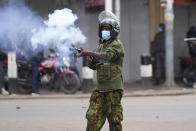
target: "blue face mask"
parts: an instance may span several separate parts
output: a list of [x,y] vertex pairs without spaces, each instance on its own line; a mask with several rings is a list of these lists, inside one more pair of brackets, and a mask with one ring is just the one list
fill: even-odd
[[111,38],[110,33],[110,31],[104,31],[106,30],[102,31],[102,39],[105,40],[109,40]]
[[163,29],[160,27],[158,27],[158,32],[163,32]]

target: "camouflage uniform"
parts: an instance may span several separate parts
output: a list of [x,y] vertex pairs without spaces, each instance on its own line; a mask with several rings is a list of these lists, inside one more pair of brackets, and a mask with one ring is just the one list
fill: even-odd
[[123,120],[123,116],[122,111],[123,111],[121,103],[122,91],[123,90],[115,90],[117,91],[105,92],[94,91],[90,99],[90,105],[88,110],[86,114],[86,118],[88,119],[87,130],[88,131],[99,131],[102,127],[105,122],[106,118],[107,117],[109,124],[110,130],[113,131],[120,131],[122,130],[121,121]]
[[87,131],[99,131],[102,127],[105,122],[106,118],[107,118],[109,123],[110,131],[121,131],[122,129],[121,121],[123,120],[123,111],[121,103],[121,101],[124,85],[123,87],[122,70],[124,55],[124,49],[122,43],[118,40],[110,40],[106,42],[101,44],[100,44],[96,51],[100,53],[101,53],[101,58],[98,63],[92,65],[89,67],[97,71],[97,77],[98,85],[96,89],[92,94],[90,100],[90,104],[86,114],[86,117],[88,121],[87,124]]

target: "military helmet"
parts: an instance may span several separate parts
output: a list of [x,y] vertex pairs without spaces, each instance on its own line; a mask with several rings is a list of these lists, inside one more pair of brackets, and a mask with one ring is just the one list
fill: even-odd
[[111,37],[112,39],[116,39],[120,31],[120,25],[119,21],[115,15],[111,12],[107,11],[102,11],[99,15],[99,30],[98,34],[99,32],[99,36],[101,39],[101,29],[103,26],[107,26],[108,27],[109,25],[110,29]]

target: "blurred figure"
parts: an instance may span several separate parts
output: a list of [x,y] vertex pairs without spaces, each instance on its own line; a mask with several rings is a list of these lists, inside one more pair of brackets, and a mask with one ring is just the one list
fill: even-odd
[[78,52],[74,50],[74,52],[73,50],[70,54],[70,65],[69,69],[75,72],[78,77],[80,81],[80,85],[81,84],[81,80],[79,71],[78,71],[76,63],[77,63],[77,54]]
[[151,51],[153,64],[154,68],[153,66],[154,78],[154,85],[159,85],[164,82],[165,78],[165,26],[164,24],[160,24],[158,28],[158,32],[155,36],[154,40],[152,44],[152,48]]
[[[189,41],[187,42],[188,44],[189,52],[190,56],[194,58],[194,59],[196,63],[196,57],[195,59],[196,55],[196,44],[193,42]],[[196,38],[196,27],[195,26],[191,26],[188,31],[186,35],[187,38]]]
[[0,49],[0,90],[1,94],[6,95],[10,94],[5,90],[5,86],[4,79],[5,74],[4,70],[2,66],[2,61],[6,59],[6,57],[7,57],[5,53],[3,53]]
[[[189,52],[190,55],[194,61],[194,68],[196,68],[196,41],[187,41]],[[196,27],[195,26],[191,26],[188,31],[186,35],[187,38],[196,38]],[[193,85],[194,89],[196,87],[196,83],[194,81]],[[196,76],[195,77],[196,79]]]
[[39,76],[38,68],[43,59],[43,51],[42,50],[38,52],[37,55],[35,55],[32,59],[32,95],[39,95],[39,87],[38,89],[39,83],[39,78],[38,80]]

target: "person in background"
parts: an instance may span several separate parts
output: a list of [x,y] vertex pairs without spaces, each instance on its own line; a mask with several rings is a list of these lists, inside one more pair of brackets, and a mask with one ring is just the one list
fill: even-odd
[[6,95],[8,95],[10,93],[6,91],[5,86],[4,79],[5,73],[2,65],[2,61],[4,61],[6,59],[7,55],[5,53],[1,51],[1,48],[0,51],[0,90],[1,94]]
[[38,68],[43,59],[43,51],[41,48],[40,50],[36,55],[32,57],[32,95],[35,95],[33,96],[38,95],[39,95],[39,87],[38,89],[39,85],[39,78],[38,80],[39,76]]
[[[91,57],[94,59],[89,59],[89,67],[94,70],[97,70],[97,78],[98,84],[96,89],[92,92],[90,100],[90,104],[86,114],[87,122],[87,126],[86,131],[100,131],[105,122],[106,118],[108,119],[110,131],[122,131],[122,127],[121,122],[123,119],[123,110],[121,100],[123,93],[124,86],[123,81],[122,72],[124,56],[124,49],[123,45],[121,41],[117,39],[117,37],[120,31],[120,27],[115,15],[112,12],[104,11],[99,14],[99,33],[100,43],[98,47],[95,52],[88,51],[83,49],[79,56],[87,57]],[[100,17],[105,16],[107,17]]]
[[153,70],[154,74],[154,85],[159,85],[164,82],[165,78],[165,25],[163,24],[159,24],[158,28],[158,32],[155,36],[154,40],[152,44],[151,52],[152,56],[151,58],[153,62],[154,68],[153,66],[154,72]]
[[[192,58],[196,58],[196,44],[190,41],[186,42],[188,43],[189,53]],[[196,27],[195,26],[191,26],[188,31],[186,35],[187,38],[196,38]],[[195,61],[196,63],[196,59],[194,59]]]
[[71,57],[69,57],[70,59],[70,65],[69,69],[76,73],[76,74],[78,77],[80,81],[80,85],[81,83],[81,79],[80,74],[77,67],[76,62],[77,64],[77,53],[79,53],[75,50],[71,50],[71,52],[69,56]]
[[[195,65],[194,67],[196,68],[196,45],[196,41],[187,41],[189,52],[190,55],[194,61],[194,65]],[[186,35],[187,38],[196,38],[196,28],[194,25],[190,27]],[[194,89],[196,87],[196,83],[194,81],[193,86]]]

